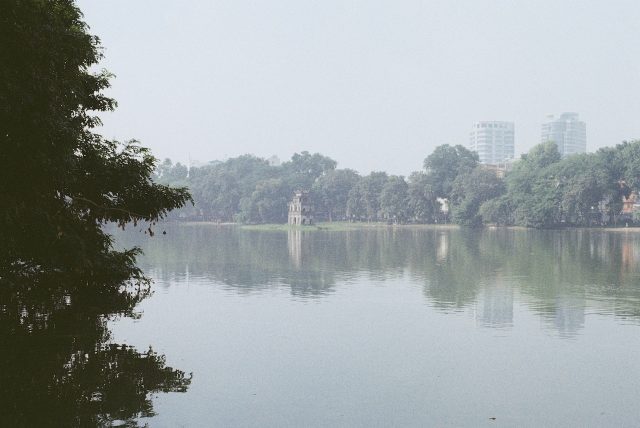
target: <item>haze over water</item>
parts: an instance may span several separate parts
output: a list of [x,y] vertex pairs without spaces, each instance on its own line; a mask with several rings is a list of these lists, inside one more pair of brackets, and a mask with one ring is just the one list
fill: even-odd
[[159,158],[169,157],[184,164],[190,159],[204,162],[251,153],[267,158],[275,153],[283,162],[299,151],[319,152],[338,161],[341,168],[352,168],[364,174],[377,170],[406,175],[422,166],[422,160],[441,144],[467,144],[473,121],[500,120],[515,122],[515,153],[517,157],[541,141],[541,124],[547,115],[575,110],[586,123],[588,151],[639,137],[640,45],[637,41],[637,24],[640,20],[640,3],[631,0],[583,1],[406,0],[397,2],[369,0],[335,1],[276,0],[263,2],[241,0],[141,1],[112,0],[108,2],[81,0],[79,4],[93,33],[100,37],[106,50],[101,65],[117,75],[109,92],[120,103],[116,112],[103,115],[103,135],[122,139],[137,138]]
[[156,280],[155,294],[140,305],[140,320],[122,319],[111,324],[115,340],[143,348],[149,346],[166,355],[168,364],[193,372],[193,382],[186,394],[159,394],[153,403],[157,413],[150,426],[629,426],[640,419],[636,399],[640,386],[640,287],[639,283],[640,237],[633,233],[593,231],[465,230],[424,227],[363,229],[339,232],[260,232],[208,225],[169,227],[166,235],[147,240],[141,233],[120,234],[120,242],[127,245],[141,241],[146,253],[141,266]]

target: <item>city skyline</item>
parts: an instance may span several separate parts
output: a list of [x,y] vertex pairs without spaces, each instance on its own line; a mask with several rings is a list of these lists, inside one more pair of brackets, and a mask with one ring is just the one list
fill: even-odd
[[579,114],[574,112],[565,112],[556,117],[550,114],[547,118],[547,121],[542,123],[541,130],[541,142],[543,143],[551,141],[556,143],[558,150],[563,157],[569,156],[573,154],[586,153],[587,149],[586,122],[579,120]]
[[[490,164],[494,165],[518,159],[524,152],[515,154],[515,124],[512,122],[496,120],[484,120],[472,123],[472,130],[469,134],[468,149],[477,153],[481,164]],[[586,123],[580,120],[579,113],[575,112],[563,112],[557,116],[550,114],[546,116],[546,120],[541,122],[541,136],[540,143],[551,142],[556,143],[559,153],[564,157],[580,153],[587,153]]]
[[550,112],[577,111],[589,125],[589,150],[640,137],[640,99],[634,95],[640,92],[640,44],[635,43],[640,7],[636,2],[598,3],[545,2],[544,6],[529,2],[458,1],[454,2],[408,0],[399,4],[370,1],[339,2],[332,0],[314,3],[290,1],[256,2],[222,0],[217,2],[123,1],[95,2],[79,1],[91,32],[101,38],[105,56],[100,65],[117,76],[107,94],[118,100],[118,110],[102,115],[101,134],[123,140],[137,138],[159,158],[169,157],[176,161],[222,159],[250,153],[267,158],[274,154],[284,160],[296,151],[320,152],[364,174],[377,169],[403,175],[420,168],[422,160],[439,144],[467,144],[470,123],[497,118],[516,123],[515,157],[540,142],[540,122]]
[[[515,122],[499,120],[482,120],[473,122],[467,142],[454,142],[450,145],[461,145],[477,153],[481,164],[499,164],[505,162],[517,160],[537,144],[552,141],[558,145],[558,149],[563,157],[573,154],[590,152],[586,144],[586,140],[582,140],[584,150],[565,150],[564,139],[555,138],[548,138],[554,132],[545,129],[551,119],[562,122],[576,120],[584,129],[585,121],[579,121],[579,113],[573,112],[563,112],[557,117],[553,114],[546,114],[547,122],[540,120],[538,125],[542,130],[540,140],[532,144],[527,148],[518,152],[515,149],[517,141],[515,137]],[[202,166],[211,161],[225,161],[230,158],[241,156],[246,153],[215,159],[189,159],[186,166]],[[276,154],[268,156],[263,156],[253,153],[249,153],[263,158],[272,163],[278,164],[283,161],[287,161],[294,153],[299,153],[306,150],[300,150],[282,158]],[[337,159],[339,168],[355,169]],[[401,173],[397,175],[407,175],[410,173]],[[609,145],[614,146],[622,141]],[[427,156],[432,152],[430,151],[423,156]],[[172,160],[178,162],[182,161],[173,159]]]
[[474,123],[469,138],[468,148],[478,154],[480,163],[485,164],[497,164],[505,162],[514,158],[514,123],[503,121],[480,121]]

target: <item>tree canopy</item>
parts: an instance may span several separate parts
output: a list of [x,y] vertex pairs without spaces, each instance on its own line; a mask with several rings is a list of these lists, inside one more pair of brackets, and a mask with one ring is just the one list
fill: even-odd
[[[188,218],[195,216],[203,219],[263,223],[286,221],[286,204],[294,190],[310,190],[317,220],[382,221],[398,223],[439,223],[447,221],[474,227],[489,223],[543,228],[567,225],[590,225],[614,223],[625,217],[625,224],[640,217],[622,213],[623,198],[640,189],[640,142],[625,142],[615,147],[604,148],[594,153],[575,155],[563,159],[552,141],[534,147],[519,159],[509,163],[508,171],[478,163],[477,155],[461,146],[440,145],[424,161],[424,170],[412,172],[408,179],[377,171],[363,176],[352,170],[337,168],[336,162],[319,154],[295,153],[291,160],[279,166],[269,164],[267,160],[246,155],[188,170],[181,165],[166,161],[157,170],[156,181],[175,185],[186,184],[193,191],[196,201],[195,208],[180,211],[179,215]],[[451,212],[442,210],[445,199]]]
[[105,71],[92,71],[102,56],[98,38],[89,34],[81,14],[72,0],[7,0],[0,3],[0,210],[0,340],[7,349],[0,358],[0,413],[8,426],[99,426],[117,424],[138,427],[137,418],[154,414],[151,394],[164,391],[186,392],[192,378],[166,365],[164,357],[150,349],[145,352],[113,342],[106,324],[112,314],[134,316],[134,306],[150,294],[149,281],[135,264],[136,249],[114,251],[111,236],[104,231],[105,224],[145,223],[148,235],[154,233],[151,224],[192,199],[185,187],[174,188],[152,181],[157,160],[135,140],[122,143],[105,139],[94,131],[101,122],[96,115],[113,109],[117,103],[103,94],[112,75]]
[[479,161],[477,153],[471,151],[460,145],[452,146],[446,144],[436,147],[436,148],[424,161],[423,166],[427,173],[433,178],[434,190],[437,197],[448,198],[452,191],[453,183],[457,176],[469,172],[476,167]]
[[3,269],[74,270],[94,274],[100,270],[131,269],[135,251],[115,252],[111,246],[111,238],[101,230],[104,223],[114,222],[122,226],[129,222],[155,222],[173,209],[184,205],[191,198],[186,188],[171,188],[150,180],[157,163],[149,151],[134,140],[123,143],[106,140],[94,131],[101,121],[95,114],[112,110],[117,103],[103,94],[112,76],[106,71],[92,71],[102,56],[98,38],[89,34],[81,13],[72,0],[7,0],[0,5],[0,27],[2,38],[0,45],[0,153],[0,198],[3,207],[0,213],[0,228],[3,232],[0,248],[0,261]]

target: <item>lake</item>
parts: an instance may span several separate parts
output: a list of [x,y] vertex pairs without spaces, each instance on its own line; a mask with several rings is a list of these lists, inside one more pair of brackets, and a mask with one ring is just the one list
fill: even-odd
[[118,246],[138,244],[146,251],[139,264],[155,282],[153,295],[138,306],[139,319],[119,318],[109,322],[113,340],[140,349],[152,348],[166,357],[167,364],[194,375],[186,393],[157,393],[152,400],[156,416],[139,420],[152,426],[272,426],[277,427],[370,426],[637,426],[640,420],[640,254],[640,234],[591,230],[548,231],[497,229],[476,230],[430,227],[366,227],[350,231],[249,231],[233,226],[199,225],[159,225],[152,239],[136,230],[118,234]]

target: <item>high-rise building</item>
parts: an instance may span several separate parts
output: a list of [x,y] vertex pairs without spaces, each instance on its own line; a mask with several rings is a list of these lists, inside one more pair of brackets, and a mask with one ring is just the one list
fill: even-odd
[[470,133],[469,150],[477,152],[481,163],[486,164],[497,164],[505,162],[514,158],[514,126],[513,122],[496,121],[481,121],[473,123],[473,128]]
[[542,124],[542,143],[552,141],[556,143],[559,151],[563,157],[578,153],[586,153],[586,126],[585,122],[580,121],[578,113],[564,112],[557,119],[553,115],[549,115],[546,122]]

